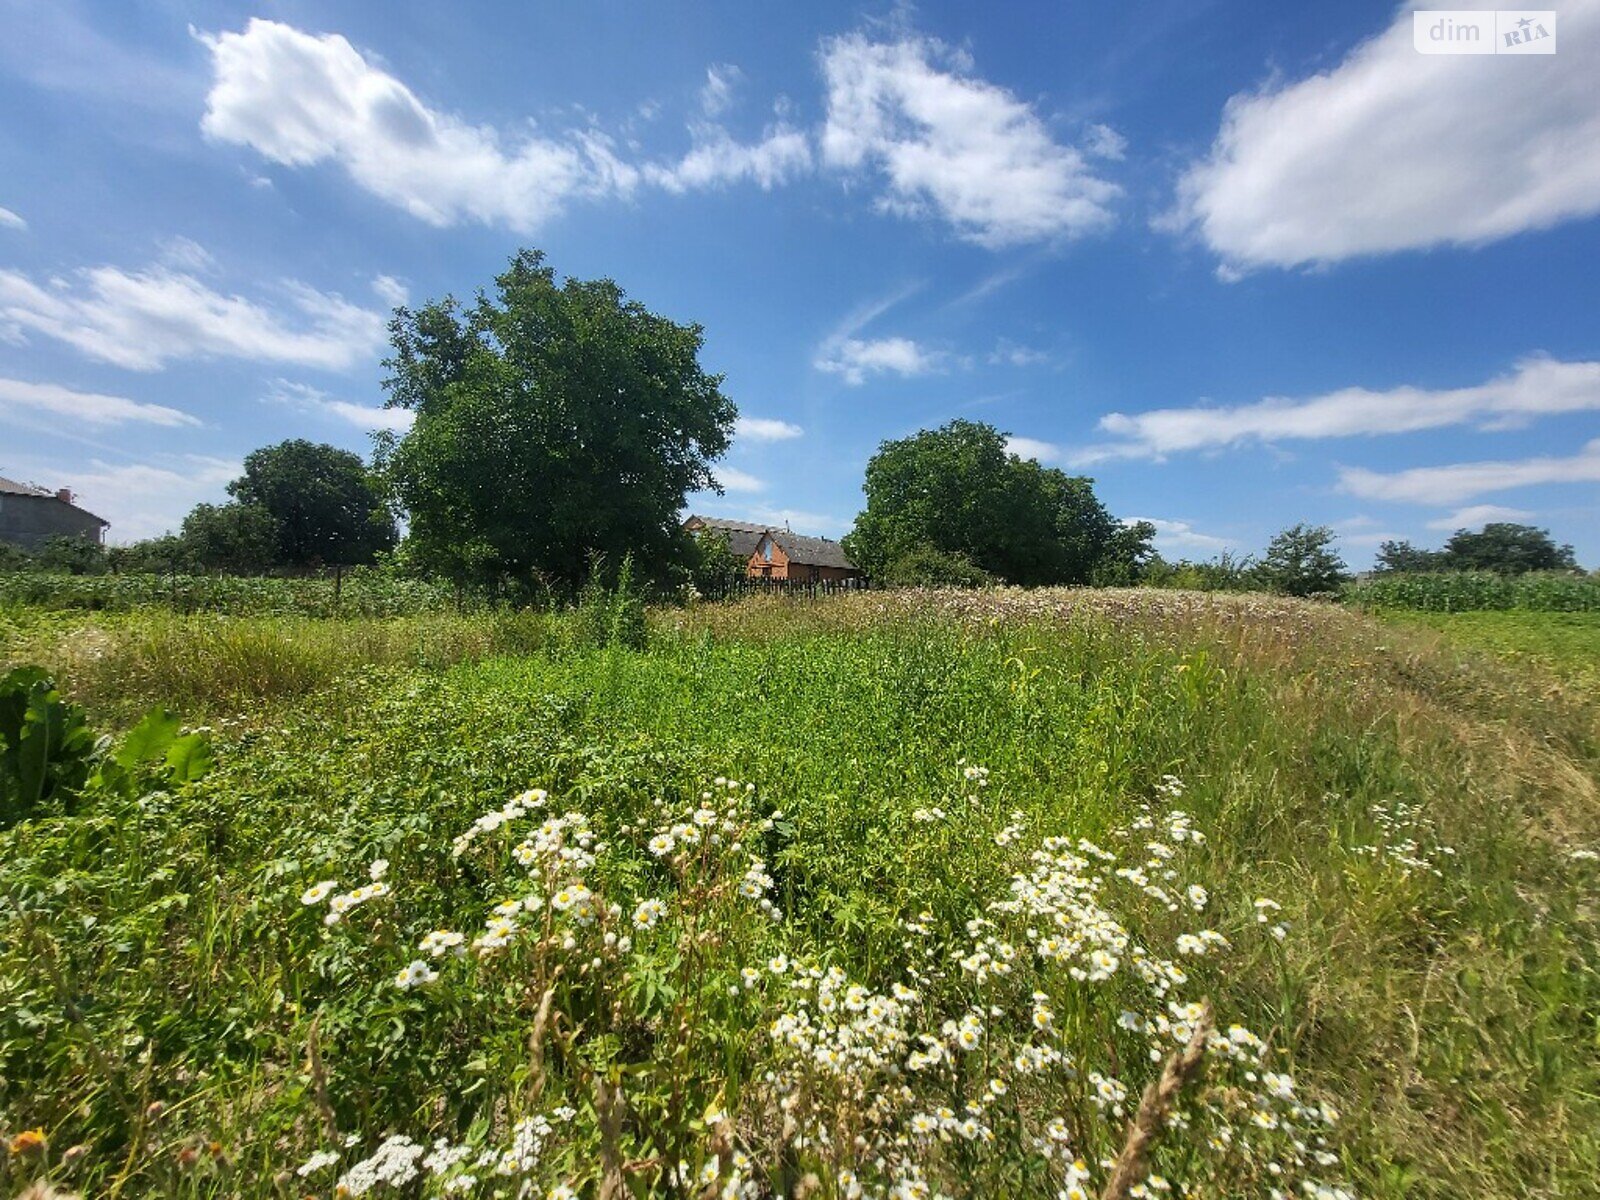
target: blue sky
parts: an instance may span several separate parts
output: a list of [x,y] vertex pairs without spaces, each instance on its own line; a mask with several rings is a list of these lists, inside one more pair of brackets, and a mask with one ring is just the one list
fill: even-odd
[[1600,0],[1562,6],[1554,56],[1422,56],[1413,49],[1410,10],[1379,4],[1015,4],[981,14],[967,5],[262,3],[254,5],[0,0],[0,474],[76,490],[124,542],[173,527],[194,502],[219,499],[249,449],[295,435],[366,451],[380,412],[388,309],[485,285],[520,245],[541,247],[560,273],[612,277],[653,310],[706,326],[705,366],[722,373],[745,422],[720,472],[728,492],[693,506],[839,536],[861,506],[861,471],[879,441],[964,416],[1013,433],[1017,451],[1090,476],[1115,514],[1156,520],[1168,556],[1257,551],[1277,528],[1301,519],[1334,525],[1355,567],[1389,536],[1438,545],[1453,527],[1504,518],[1541,524],[1600,564]]

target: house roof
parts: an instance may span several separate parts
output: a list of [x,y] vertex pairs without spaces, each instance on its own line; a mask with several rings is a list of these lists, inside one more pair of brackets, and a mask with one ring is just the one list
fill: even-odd
[[54,493],[42,488],[31,485],[20,483],[4,477],[0,477],[0,494],[46,497],[53,497]]
[[64,500],[55,492],[29,484],[25,484],[0,476],[0,494],[32,497],[53,500],[63,503],[83,513],[104,526],[109,526],[110,522],[92,513],[71,501]]
[[767,533],[784,551],[791,563],[814,566],[856,570],[855,564],[850,561],[839,543],[824,538],[795,534],[786,530],[769,529]]
[[754,553],[762,535],[769,529],[766,525],[691,514],[688,522],[698,522],[700,526],[723,534],[726,538],[730,551],[738,557],[745,558]]

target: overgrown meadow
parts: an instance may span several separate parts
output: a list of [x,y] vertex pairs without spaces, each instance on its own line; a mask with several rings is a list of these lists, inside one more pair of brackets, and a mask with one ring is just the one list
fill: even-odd
[[40,1179],[92,1196],[1094,1196],[1105,1192],[1146,1088],[1189,1044],[1204,1049],[1127,1196],[1583,1196],[1600,1173],[1599,703],[1561,677],[1326,606],[1253,597],[1043,591],[865,594],[818,603],[777,599],[653,613],[643,649],[574,618],[480,614],[356,620],[10,613],[0,630],[0,662],[39,661],[96,726],[116,735],[153,704],[179,708],[215,763],[198,777],[88,790],[71,815],[41,810],[0,833],[0,1189]]

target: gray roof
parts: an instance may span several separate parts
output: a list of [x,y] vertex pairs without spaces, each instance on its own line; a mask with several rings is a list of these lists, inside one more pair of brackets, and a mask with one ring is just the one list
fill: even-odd
[[699,522],[703,527],[723,534],[732,553],[741,558],[747,558],[753,554],[768,526],[707,516],[693,515],[688,519]]
[[29,484],[23,484],[4,477],[0,477],[0,494],[35,497],[53,500],[66,504],[92,518],[102,525],[109,526],[110,522],[84,509],[74,501],[65,501],[55,492]]
[[53,497],[54,493],[42,488],[17,482],[4,477],[0,477],[0,494],[22,495],[26,496]]
[[787,530],[771,529],[767,533],[781,547],[791,562],[806,565],[854,570],[858,569],[847,557],[839,543],[824,538],[795,534]]

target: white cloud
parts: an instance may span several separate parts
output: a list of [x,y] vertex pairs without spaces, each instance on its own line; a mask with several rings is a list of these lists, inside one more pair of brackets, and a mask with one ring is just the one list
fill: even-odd
[[735,433],[737,438],[752,441],[770,442],[797,438],[803,435],[803,429],[798,425],[778,419],[741,416],[736,421]]
[[819,350],[813,366],[826,373],[839,374],[847,385],[859,386],[871,375],[891,373],[906,377],[929,374],[940,370],[945,357],[941,352],[928,350],[912,339],[896,336],[876,339],[862,339],[851,337],[831,339]]
[[1560,9],[1560,54],[1535,59],[1497,56],[1420,55],[1414,50],[1411,8],[1400,8],[1388,29],[1352,50],[1338,66],[1309,78],[1231,97],[1209,156],[1184,174],[1170,227],[1193,228],[1222,259],[1228,277],[1253,267],[1288,267],[1446,244],[1475,245],[1600,212],[1600,107],[1595,98],[1595,61],[1600,55],[1600,0],[1572,0]]
[[31,409],[95,426],[118,425],[133,422],[166,427],[197,426],[202,423],[192,415],[170,407],[136,401],[113,395],[83,392],[52,384],[43,384],[0,378],[0,411],[7,407]]
[[1177,554],[1188,552],[1205,552],[1216,553],[1230,548],[1235,544],[1229,539],[1203,533],[1186,521],[1147,517],[1136,517],[1126,520],[1125,525],[1141,521],[1147,522],[1155,527],[1157,533],[1151,542],[1159,552]]
[[1536,514],[1526,510],[1490,504],[1481,504],[1462,508],[1444,517],[1427,522],[1426,527],[1430,529],[1452,532],[1458,529],[1478,527],[1494,522],[1521,522],[1531,519]]
[[408,290],[402,282],[393,276],[381,273],[373,279],[372,286],[374,292],[384,304],[392,308],[406,304],[409,295]]
[[[406,84],[372,62],[339,34],[311,35],[284,24],[256,18],[241,32],[199,36],[212,53],[214,76],[201,129],[214,140],[251,147],[271,161],[295,168],[337,162],[362,189],[437,227],[472,221],[531,233],[574,200],[630,196],[643,183],[678,192],[747,180],[769,189],[810,168],[812,150],[805,134],[780,121],[753,144],[740,143],[719,127],[704,121],[691,127],[693,148],[677,162],[636,165],[619,157],[610,138],[590,127],[551,136],[529,127],[513,135],[428,107]],[[730,99],[737,68],[711,67],[702,100],[706,117],[722,112]]]
[[339,163],[361,187],[438,227],[472,220],[528,232],[577,197],[629,191],[638,173],[615,157],[606,141],[594,133],[579,133],[559,140],[529,132],[510,143],[499,132],[426,107],[405,84],[371,63],[341,35],[311,36],[285,24],[254,18],[242,32],[201,36],[213,57],[214,79],[201,129],[213,139],[252,147],[271,161],[296,168],[330,160]]
[[1586,444],[1577,454],[1568,457],[1546,456],[1518,460],[1465,463],[1381,473],[1361,468],[1341,468],[1340,485],[1346,492],[1369,499],[1440,506],[1457,504],[1486,493],[1543,484],[1600,482],[1600,438]]
[[757,143],[740,143],[719,127],[693,126],[694,145],[680,160],[671,164],[648,164],[640,170],[646,181],[674,194],[745,181],[753,182],[766,191],[810,170],[812,161],[810,142],[805,134],[780,122],[766,131]]
[[17,271],[0,271],[0,325],[43,334],[72,345],[90,357],[133,370],[156,370],[172,359],[223,357],[288,363],[333,370],[344,369],[371,356],[385,340],[385,314],[352,304],[339,297],[290,280],[281,285],[293,315],[238,296],[220,294],[191,274],[158,266],[130,273],[110,265],[78,271],[77,284],[54,278],[44,287]]
[[1055,462],[1061,457],[1061,448],[1053,443],[1020,436],[1012,436],[1007,439],[1006,448],[1012,454],[1024,459],[1034,459],[1044,464]]
[[1113,161],[1119,161],[1124,158],[1127,147],[1127,139],[1113,128],[1104,124],[1094,124],[1088,127],[1084,141],[1084,150],[1091,155]]
[[875,42],[858,33],[827,40],[820,51],[829,107],[822,139],[823,158],[829,165],[851,171],[877,168],[887,183],[878,207],[902,215],[938,214],[964,238],[990,248],[1083,235],[1110,225],[1119,187],[1095,175],[1079,150],[1056,143],[1041,116],[1009,92],[972,75],[969,60],[932,38],[908,36],[892,42]]
[[180,235],[172,237],[162,243],[159,257],[162,265],[194,274],[205,273],[215,270],[217,264],[213,255],[195,240]]
[[270,402],[288,405],[300,411],[327,414],[341,419],[365,431],[386,430],[403,433],[411,428],[416,414],[408,409],[364,405],[337,398],[322,390],[309,385],[280,378],[272,381],[266,399]]
[[753,493],[765,490],[765,482],[748,473],[733,467],[722,466],[715,468],[714,474],[726,492]]
[[1488,429],[1504,428],[1539,416],[1600,410],[1600,361],[1565,362],[1534,355],[1518,362],[1511,372],[1475,386],[1451,389],[1427,389],[1405,386],[1379,391],[1351,387],[1303,400],[1271,397],[1247,405],[1164,409],[1129,415],[1114,412],[1100,419],[1099,428],[1124,440],[1085,449],[1081,456],[1086,462],[1110,458],[1156,458],[1170,453],[1211,449],[1243,443],[1396,434],[1468,424]]
[[1035,349],[1001,338],[994,349],[987,357],[988,365],[1007,365],[1021,367],[1043,364],[1050,361],[1050,353]]
[[27,221],[17,213],[4,207],[0,207],[0,227],[25,230],[29,227]]

